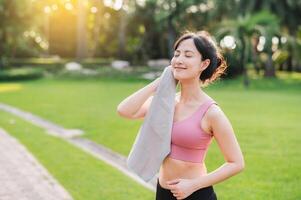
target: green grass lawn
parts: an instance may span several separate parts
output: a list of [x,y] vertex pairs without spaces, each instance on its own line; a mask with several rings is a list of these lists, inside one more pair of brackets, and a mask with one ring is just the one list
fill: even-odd
[[[299,145],[301,141],[300,133],[301,129],[300,117],[301,113],[301,76],[297,74],[290,75],[280,74],[279,79],[261,80],[253,76],[250,88],[244,89],[240,79],[219,82],[205,89],[207,93],[217,101],[231,121],[245,157],[246,165],[244,172],[222,183],[215,185],[215,189],[220,199],[237,199],[238,196],[246,200],[271,199],[301,199],[301,194],[299,187],[301,176],[301,153]],[[146,85],[149,81],[118,79],[81,80],[63,79],[43,79],[35,81],[21,82],[21,89],[13,91],[0,92],[0,101],[32,112],[68,128],[77,128],[85,131],[84,137],[91,139],[127,156],[133,143],[138,130],[142,122],[141,120],[134,121],[120,118],[116,112],[117,105],[127,96]],[[33,130],[37,129],[23,122],[22,126],[15,126],[13,135],[17,136],[22,142],[29,146],[32,151],[53,174],[60,174],[58,165],[53,168],[51,160],[46,154],[39,152],[39,142],[45,140],[51,140],[54,144],[45,151],[52,155],[56,155],[56,151],[52,146],[61,146],[61,152],[66,150],[66,154],[79,151],[60,140],[39,134],[39,140],[34,139],[37,131],[29,131],[29,136],[25,137],[18,131],[26,126]],[[106,167],[107,171],[102,174],[97,166],[102,164],[83,153],[77,153],[91,159],[86,178],[90,175],[94,178],[95,173],[107,181],[96,182],[87,180],[82,183],[89,191],[89,184],[94,184],[104,188],[106,184],[118,186],[118,180],[126,178],[110,171],[110,166]],[[217,144],[213,142],[207,155],[206,163],[209,172],[220,166],[224,161]],[[138,189],[135,194],[123,193],[131,199],[147,193],[142,189]],[[61,176],[62,184],[72,193],[74,188],[65,184],[73,178]],[[1,113],[0,126],[5,126],[5,122],[9,116]],[[85,166],[81,165],[72,170],[86,170]],[[104,193],[116,195],[109,187]],[[71,163],[82,159],[74,157]],[[85,199],[84,196],[78,196],[78,199]]]
[[25,145],[48,170],[64,187],[74,198],[76,200],[97,200],[104,199],[108,200],[143,199],[151,200],[154,199],[154,193],[145,188],[112,167],[77,148],[71,144],[59,138],[47,135],[44,130],[36,127],[12,115],[0,111],[0,126]]

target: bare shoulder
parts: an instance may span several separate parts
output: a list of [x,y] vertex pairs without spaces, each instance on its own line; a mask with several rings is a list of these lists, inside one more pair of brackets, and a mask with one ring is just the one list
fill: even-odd
[[212,126],[213,124],[217,125],[219,121],[220,122],[224,122],[228,121],[228,119],[224,112],[220,106],[216,104],[212,104],[209,108],[206,113],[206,117]]
[[219,117],[219,116],[224,114],[220,106],[216,104],[212,104],[207,111],[206,114],[209,119],[213,119],[217,117]]
[[206,116],[208,120],[209,124],[210,130],[214,133],[215,137],[218,137],[222,135],[226,136],[228,132],[230,135],[234,132],[230,121],[219,105],[214,104],[210,106],[210,107],[207,111]]

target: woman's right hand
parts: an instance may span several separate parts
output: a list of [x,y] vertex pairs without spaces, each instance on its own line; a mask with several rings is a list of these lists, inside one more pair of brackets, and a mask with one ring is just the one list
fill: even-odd
[[[152,82],[153,88],[154,86],[154,90],[155,92],[158,87],[161,80],[162,74]],[[173,67],[170,65],[165,68],[170,67],[171,69],[173,73]]]

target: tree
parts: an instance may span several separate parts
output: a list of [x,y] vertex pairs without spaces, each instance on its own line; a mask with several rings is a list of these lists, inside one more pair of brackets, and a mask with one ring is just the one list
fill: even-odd
[[77,57],[79,60],[87,57],[87,36],[86,17],[86,9],[84,5],[83,4],[83,0],[78,0],[78,4],[77,19]]
[[[279,23],[288,41],[292,43],[291,48],[287,48],[289,55],[286,65],[288,70],[292,70],[293,68],[297,68],[296,66],[300,65],[299,55],[298,52],[298,48],[292,48],[297,42],[296,38],[298,37],[298,26],[300,26],[301,10],[301,1],[295,0],[282,0],[284,1],[267,0],[263,1],[259,0],[254,0],[252,1],[239,1],[231,6],[233,12],[225,12],[228,17],[232,13],[236,13],[240,14],[245,13],[255,13],[260,10],[268,10],[273,14],[279,17]],[[265,72],[266,76],[273,75],[273,70],[271,67],[271,71],[267,70]],[[229,5],[229,0],[226,1],[228,3],[224,2],[224,6]],[[283,33],[278,34],[282,35]]]
[[[146,47],[146,53],[152,58],[167,57],[171,58],[173,55],[173,44],[175,41],[177,35],[187,28],[187,23],[194,22],[192,21],[200,18],[198,17],[192,20],[188,19],[189,13],[186,11],[193,7],[199,8],[201,4],[204,4],[208,1],[190,0],[170,0],[166,1],[152,0],[146,0],[143,5],[136,4],[136,8],[135,15],[132,20],[140,23],[145,27],[145,34],[143,37],[141,46]],[[197,9],[197,14],[201,15],[206,14]]]
[[247,88],[249,84],[249,79],[248,77],[246,63],[247,65],[248,58],[252,57],[250,54],[252,46],[252,38],[256,35],[263,35],[266,39],[266,50],[269,56],[268,62],[267,62],[265,70],[269,75],[273,75],[274,68],[271,61],[272,57],[271,44],[272,44],[271,40],[273,36],[277,32],[279,27],[278,22],[276,16],[268,12],[264,11],[253,15],[247,14],[249,15],[239,17],[237,20],[226,20],[221,23],[217,28],[217,34],[218,39],[222,39],[224,36],[229,35],[233,36],[236,40],[237,45],[239,49],[240,55],[239,62],[243,72],[244,80],[244,84]]
[[29,28],[34,18],[32,15],[31,2],[30,0],[16,1],[18,0],[1,0],[0,3],[0,44],[0,68],[4,68],[3,67],[7,61],[7,58],[15,57],[16,54],[19,49],[29,49],[31,52],[33,48],[27,48],[30,44],[23,35],[25,30]]

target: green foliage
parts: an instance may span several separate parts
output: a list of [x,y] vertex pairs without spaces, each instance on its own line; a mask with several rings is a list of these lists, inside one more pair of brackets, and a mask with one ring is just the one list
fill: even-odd
[[[242,52],[244,61],[237,60],[246,64],[252,60],[251,45],[248,41],[251,37],[262,35],[268,38],[264,51],[271,55],[271,37],[275,36],[280,37],[286,35],[286,37],[298,38],[298,30],[300,15],[300,1],[284,1],[278,2],[270,0],[264,1],[213,0],[209,1],[187,0],[171,0],[167,1],[157,0],[133,1],[124,1],[123,8],[115,9],[102,1],[87,1],[83,9],[86,14],[85,19],[86,29],[77,29],[77,15],[79,10],[76,0],[70,1],[74,8],[70,11],[65,8],[65,2],[54,0],[36,1],[26,0],[22,1],[12,0],[0,0],[0,56],[0,67],[7,64],[4,57],[29,57],[47,55],[46,49],[41,47],[35,40],[37,38],[25,36],[24,32],[33,30],[43,41],[49,39],[50,45],[50,54],[56,54],[66,57],[74,56],[77,47],[76,43],[88,44],[88,55],[92,57],[111,57],[128,60],[136,64],[144,64],[148,59],[171,58],[173,52],[172,45],[181,32],[187,29],[194,30],[207,30],[215,36],[218,42],[222,36],[231,32],[237,39],[238,54]],[[284,62],[290,62],[294,69],[298,69],[300,62],[299,50],[301,46],[292,40],[291,47],[282,46],[289,52],[289,58]],[[79,33],[87,35],[88,41],[75,37]],[[51,7],[52,11],[46,15],[45,10],[46,6]],[[91,9],[97,7],[97,12],[92,14]],[[50,25],[48,34],[47,32],[47,19]],[[55,12],[52,8],[54,4],[58,7]]]
[[[236,19],[226,20],[222,21],[220,25],[216,29],[216,35],[218,40],[221,40],[224,36],[229,35],[233,36],[237,45],[236,49],[232,52],[238,55],[236,58],[238,61],[239,65],[231,65],[231,67],[241,68],[245,75],[245,79],[246,85],[248,82],[247,72],[246,66],[249,61],[252,57],[254,64],[258,61],[254,57],[254,48],[258,48],[252,44],[252,39],[260,36],[264,36],[266,42],[264,50],[266,51],[269,57],[272,57],[272,37],[279,34],[279,20],[276,15],[266,11],[262,11],[252,14],[248,13],[244,16],[240,16]],[[266,66],[266,71],[271,68],[272,71],[275,70],[273,65],[267,62],[264,66]],[[233,63],[233,58],[236,59],[232,56],[231,60]],[[238,70],[231,70],[234,71],[240,71]]]
[[26,30],[32,25],[35,15],[32,15],[31,0],[24,0],[20,1],[14,0],[2,0],[0,3],[0,41],[1,45],[0,46],[0,52],[1,58],[5,57],[23,56],[29,55],[33,56],[37,56],[36,45],[31,43],[23,34],[25,30]]
[[289,56],[289,52],[287,51],[278,50],[273,54],[273,58],[272,56],[274,62],[277,64],[281,64],[285,62]]
[[25,67],[21,68],[20,68],[1,70],[0,73],[0,81],[13,81],[26,80],[37,79],[43,77],[43,71],[45,71],[41,68]]

